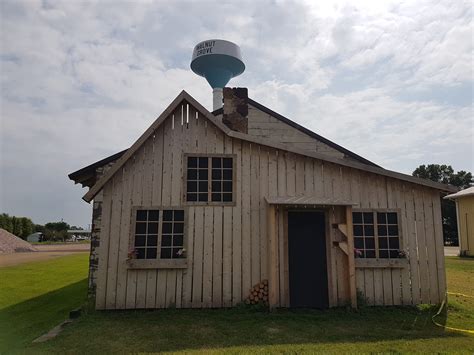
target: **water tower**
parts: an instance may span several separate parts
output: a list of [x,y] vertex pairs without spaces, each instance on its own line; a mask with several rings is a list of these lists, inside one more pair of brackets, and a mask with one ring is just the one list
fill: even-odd
[[191,64],[191,68],[193,72],[201,76],[205,77],[208,82],[213,89],[213,111],[222,107],[222,97],[223,89],[230,80],[230,79],[244,73],[245,67],[241,55],[240,47],[234,43],[224,40],[213,39],[200,42],[194,48]]

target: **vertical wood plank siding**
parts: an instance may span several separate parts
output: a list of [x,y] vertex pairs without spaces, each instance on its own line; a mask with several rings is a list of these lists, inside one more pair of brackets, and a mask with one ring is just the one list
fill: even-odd
[[[350,200],[358,204],[352,209],[395,209],[399,211],[401,246],[408,254],[407,267],[397,268],[357,267],[355,275],[357,289],[370,305],[390,305],[428,303],[438,303],[444,296],[446,286],[444,266],[439,194],[436,190],[298,155],[229,137],[197,113],[193,107],[182,103],[104,187],[96,300],[97,309],[153,308],[178,307],[232,307],[246,298],[253,285],[272,276],[276,280],[269,290],[275,294],[276,306],[289,306],[287,211],[286,206],[275,206],[270,214],[264,197],[306,195]],[[132,210],[134,206],[184,208],[186,212],[185,231],[185,245],[188,265],[186,269],[130,269],[127,264],[128,251],[133,247]],[[182,160],[185,153],[211,154],[233,154],[235,158],[234,205],[186,205],[183,201],[185,195],[183,177],[186,162]],[[338,229],[333,227],[333,223],[346,223],[345,207],[324,207],[327,220],[327,250],[329,303],[331,307],[350,303],[349,268],[347,255],[333,242],[344,237]],[[271,231],[276,237],[270,245],[268,235]],[[277,261],[277,269],[269,270],[269,264]],[[274,226],[268,231],[268,220],[274,220]]]

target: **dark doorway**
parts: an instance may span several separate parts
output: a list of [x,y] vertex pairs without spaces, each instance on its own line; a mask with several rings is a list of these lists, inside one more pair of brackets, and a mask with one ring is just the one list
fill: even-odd
[[288,211],[288,236],[289,258],[289,273],[290,307],[328,308],[328,291],[327,272],[326,251],[325,228],[325,216],[323,212],[309,211]]

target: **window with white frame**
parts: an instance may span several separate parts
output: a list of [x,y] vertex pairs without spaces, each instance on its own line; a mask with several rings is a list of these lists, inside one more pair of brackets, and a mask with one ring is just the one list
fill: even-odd
[[400,236],[397,212],[389,211],[365,211],[361,212],[353,212],[353,227],[354,245],[356,257],[363,258],[371,258],[392,259],[399,258],[404,254],[400,249]]
[[187,156],[186,161],[186,172],[185,201],[189,203],[222,204],[226,204],[233,203],[234,173],[234,161],[233,156],[225,155],[220,156]]
[[185,257],[184,224],[184,210],[180,209],[136,209],[134,217],[134,238],[133,243],[134,247],[132,255],[130,257],[136,259],[149,259],[153,260],[160,259],[176,259]]

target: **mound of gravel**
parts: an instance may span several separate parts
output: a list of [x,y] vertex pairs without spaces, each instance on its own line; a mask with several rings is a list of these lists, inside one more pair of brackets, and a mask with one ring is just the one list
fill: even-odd
[[6,254],[24,252],[33,252],[37,251],[31,244],[25,241],[11,233],[5,230],[0,228],[0,254]]

